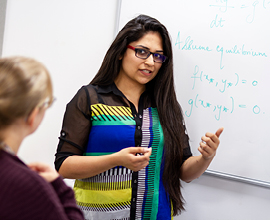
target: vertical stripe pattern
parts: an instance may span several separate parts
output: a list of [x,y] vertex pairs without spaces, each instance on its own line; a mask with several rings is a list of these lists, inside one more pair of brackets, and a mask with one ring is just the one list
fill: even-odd
[[[119,220],[130,219],[132,187],[133,182],[138,183],[136,199],[136,207],[135,216],[131,219],[158,219],[158,211],[161,206],[167,205],[159,200],[165,196],[160,196],[160,186],[163,186],[161,179],[162,171],[162,161],[164,140],[161,126],[156,108],[148,108],[143,110],[142,121],[142,137],[141,147],[152,148],[152,154],[150,158],[149,165],[145,168],[139,171],[137,179],[132,179],[132,171],[124,167],[115,167],[95,176],[84,179],[79,179],[75,181],[74,189],[77,202],[84,214],[86,219],[110,219]],[[84,156],[97,156],[115,153],[126,147],[135,147],[135,142],[134,137],[136,126],[134,115],[129,107],[117,106],[110,106],[102,104],[91,105],[92,115],[92,126],[86,151]],[[170,203],[167,208],[170,210]]]

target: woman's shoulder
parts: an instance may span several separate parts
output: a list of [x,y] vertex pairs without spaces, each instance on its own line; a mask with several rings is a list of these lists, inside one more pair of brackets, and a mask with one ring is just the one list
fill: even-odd
[[4,181],[9,182],[10,186],[14,184],[18,186],[19,185],[23,185],[25,186],[30,185],[25,183],[32,183],[36,184],[40,182],[40,183],[44,184],[44,180],[36,173],[30,169],[28,167],[20,158],[14,155],[10,155],[9,153],[5,152],[1,152],[1,158],[0,156],[1,165],[1,169],[0,169],[2,180],[5,179]]
[[[33,219],[43,219],[43,216],[47,215],[48,216],[58,212],[56,209],[60,207],[61,208],[57,194],[52,185],[44,180],[44,179],[35,172],[28,168],[28,166],[21,161],[15,156],[0,152],[0,165],[4,165],[0,170],[0,188],[1,186],[0,194],[0,198],[4,203],[0,202],[0,205],[3,209],[0,214],[0,219],[6,219],[6,216],[12,216],[11,219],[31,219],[29,218],[32,214]],[[22,211],[23,209],[23,216],[19,216]],[[17,212],[12,212],[17,209]],[[60,209],[59,213],[63,212]],[[55,207],[56,204],[59,207]],[[51,213],[47,212],[50,211]]]
[[89,98],[89,97],[94,95],[97,94],[98,86],[96,85],[87,84],[89,85],[84,85],[79,89],[75,95],[74,99],[84,99]]
[[[12,155],[8,155],[8,153],[4,152],[4,156],[1,152],[1,169],[0,174],[1,178],[0,183],[2,193],[2,196],[11,196],[15,192],[22,197],[27,196],[35,196],[37,192],[43,192],[48,190],[52,190],[52,187],[41,177],[33,171],[16,156]],[[2,190],[5,188],[7,190]]]
[[99,85],[87,84],[89,85],[84,85],[78,90],[76,94],[71,101],[71,103],[75,103],[78,104],[78,102],[80,106],[90,106],[91,104],[95,104],[100,102],[101,101],[104,94],[114,93],[119,95],[120,93],[119,91],[114,84],[104,85]]
[[87,84],[89,85],[84,85],[78,90],[80,91],[84,90],[85,91],[86,90],[90,92],[96,92],[97,91],[99,86],[97,85]]
[[15,155],[13,155],[9,153],[4,150],[1,150],[0,153],[0,164],[1,168],[0,171],[3,176],[7,176],[23,172],[24,169],[29,169],[24,163],[24,162]]

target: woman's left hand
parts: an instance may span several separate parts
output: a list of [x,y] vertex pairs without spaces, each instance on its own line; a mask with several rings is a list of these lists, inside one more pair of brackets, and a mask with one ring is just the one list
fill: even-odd
[[216,151],[218,147],[220,142],[219,138],[222,132],[223,132],[223,128],[219,128],[216,132],[215,134],[208,132],[201,138],[200,146],[199,146],[198,150],[201,154],[204,159],[207,160],[211,159],[216,155]]
[[28,164],[28,167],[32,170],[36,172],[48,182],[50,183],[51,182],[55,180],[59,175],[57,171],[48,165],[43,163],[37,162],[33,162],[35,163]]

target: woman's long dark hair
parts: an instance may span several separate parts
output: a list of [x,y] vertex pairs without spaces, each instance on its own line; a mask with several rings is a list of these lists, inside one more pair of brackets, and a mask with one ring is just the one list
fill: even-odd
[[150,31],[159,32],[162,37],[163,43],[163,49],[164,53],[168,58],[162,65],[158,73],[154,79],[147,84],[148,89],[150,87],[156,104],[165,139],[164,154],[165,162],[164,166],[163,181],[166,190],[172,202],[174,215],[178,214],[184,209],[183,204],[184,204],[182,194],[181,195],[180,169],[182,162],[182,154],[183,156],[185,130],[183,117],[181,109],[176,97],[174,85],[173,68],[173,59],[171,41],[167,29],[157,20],[145,15],[140,15],[128,22],[118,34],[109,49],[98,72],[91,82],[90,84],[101,85],[108,85],[114,82],[120,70],[121,64],[121,60],[118,59],[123,56],[126,50],[127,45],[138,40]]

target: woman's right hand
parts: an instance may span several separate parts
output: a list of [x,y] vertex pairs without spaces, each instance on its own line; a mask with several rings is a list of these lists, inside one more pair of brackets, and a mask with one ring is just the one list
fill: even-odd
[[117,157],[118,157],[119,165],[123,166],[134,171],[138,171],[144,168],[149,164],[150,156],[152,152],[152,148],[138,147],[127,147],[129,148],[125,148],[120,151],[116,153]]

